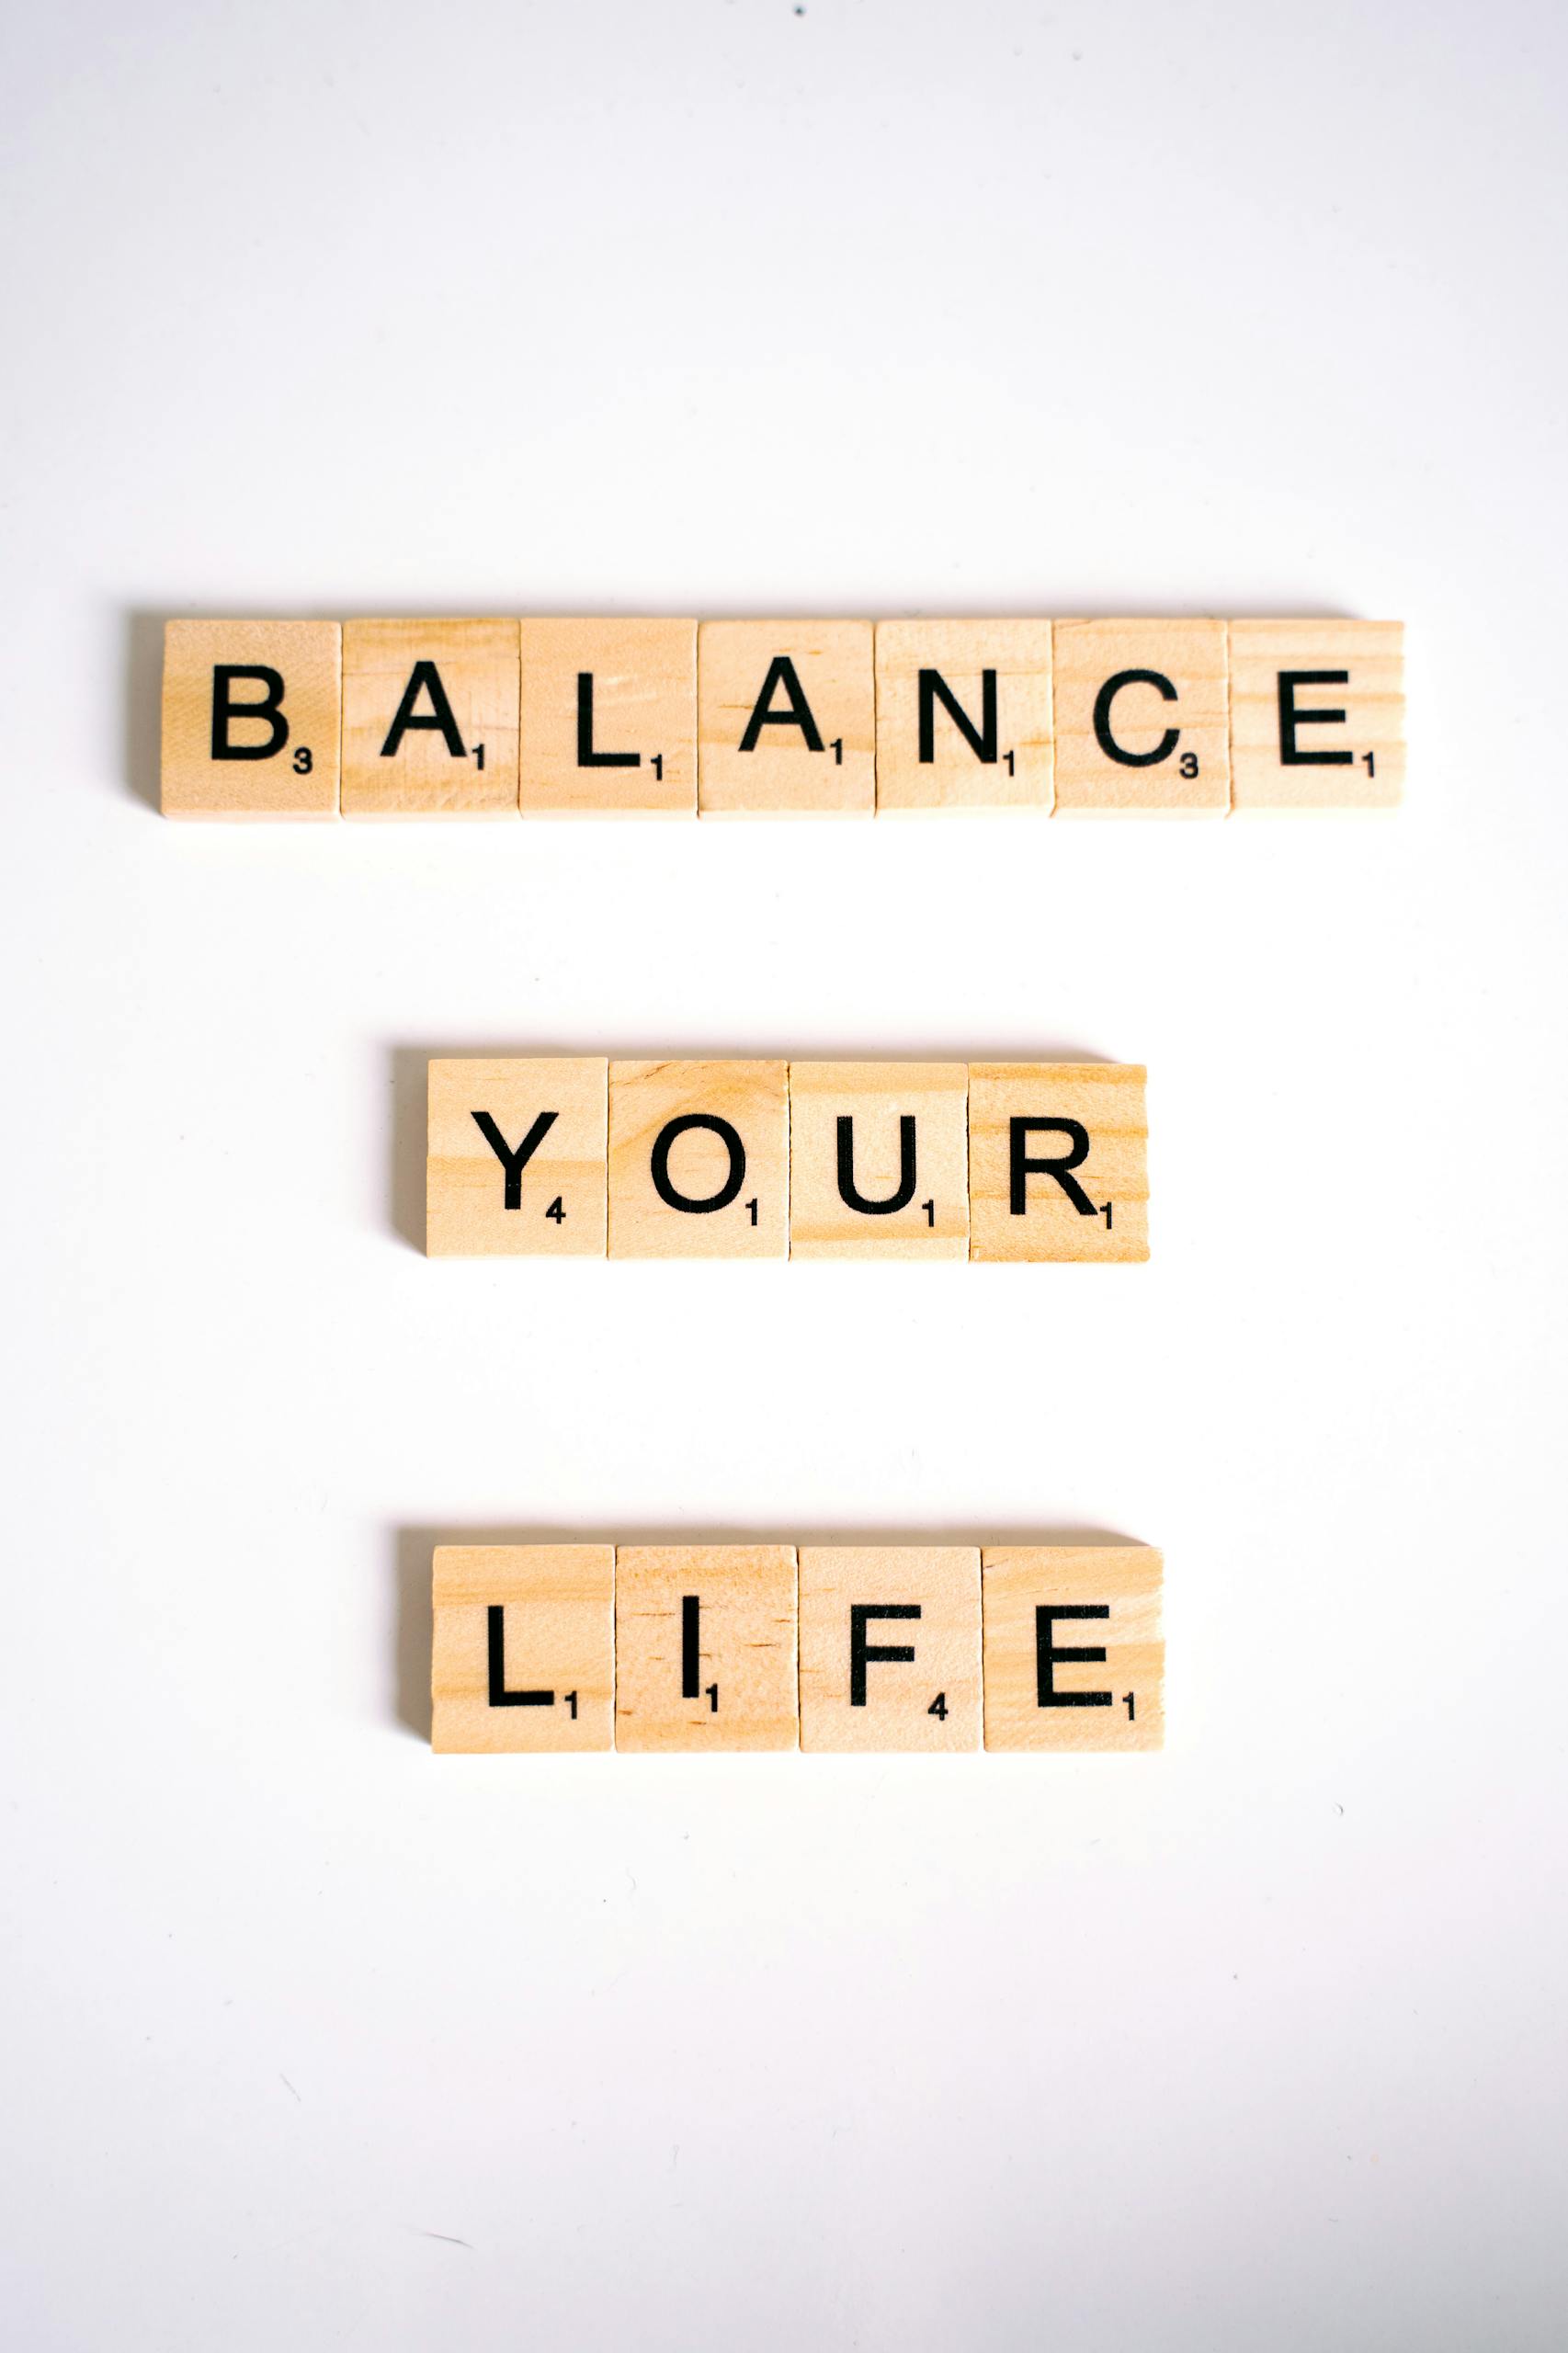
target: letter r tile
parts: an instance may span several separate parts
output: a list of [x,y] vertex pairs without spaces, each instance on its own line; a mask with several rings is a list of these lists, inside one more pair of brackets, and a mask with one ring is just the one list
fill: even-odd
[[1142,1065],[976,1063],[969,1071],[970,1256],[977,1260],[1146,1260],[1148,1254],[1145,1074]]

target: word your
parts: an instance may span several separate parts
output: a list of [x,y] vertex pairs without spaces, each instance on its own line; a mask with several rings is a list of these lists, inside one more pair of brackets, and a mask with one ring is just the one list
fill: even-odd
[[568,1256],[625,1257],[875,1257],[1140,1261],[1148,1257],[1145,1074],[1141,1065],[745,1061],[613,1061],[585,1058],[432,1060],[428,1066],[426,1245],[430,1256]]

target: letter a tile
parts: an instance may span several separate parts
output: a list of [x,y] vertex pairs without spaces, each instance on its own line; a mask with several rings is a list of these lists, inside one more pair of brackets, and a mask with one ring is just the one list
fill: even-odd
[[872,624],[867,620],[774,621],[722,620],[702,622],[699,634],[699,813],[704,815],[873,814],[875,805],[875,697]]
[[344,627],[343,814],[347,817],[517,815],[518,801],[518,623],[514,620],[349,620]]

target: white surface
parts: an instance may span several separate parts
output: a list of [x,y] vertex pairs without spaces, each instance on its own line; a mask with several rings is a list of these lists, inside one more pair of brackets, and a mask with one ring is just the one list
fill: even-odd
[[[1558,2348],[1565,2338],[1562,1443],[1562,14],[1548,7],[755,6],[143,6],[19,12],[3,53],[9,431],[0,949],[6,988],[10,1575],[5,1636],[3,2335],[17,2348],[764,2347]],[[1414,784],[1392,823],[173,828],[153,816],[157,623],[165,610],[1343,610],[1409,620]],[[415,1733],[432,1530],[994,1530],[1084,1525],[1165,1545],[1173,1746],[1164,1761],[434,1762]],[[419,1213],[423,1055],[535,1049],[1106,1053],[1151,1066],[1154,1262],[1145,1270],[427,1264],[396,1230]]]

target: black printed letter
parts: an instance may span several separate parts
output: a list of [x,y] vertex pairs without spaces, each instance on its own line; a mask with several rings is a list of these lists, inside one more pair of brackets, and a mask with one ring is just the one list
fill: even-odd
[[1056,1663],[1104,1664],[1107,1654],[1104,1647],[1055,1646],[1053,1639],[1054,1621],[1064,1620],[1079,1620],[1108,1618],[1110,1613],[1107,1605],[1040,1605],[1036,1607],[1037,1691],[1039,1707],[1108,1707],[1113,1703],[1111,1691],[1060,1691],[1055,1688],[1053,1670]]
[[473,1111],[472,1116],[500,1161],[505,1172],[505,1210],[515,1211],[521,1207],[520,1181],[523,1169],[558,1116],[553,1110],[540,1113],[521,1142],[513,1152],[488,1111]]
[[577,681],[577,763],[580,767],[634,767],[641,765],[641,754],[636,752],[597,752],[594,747],[594,675],[590,672],[579,672]]
[[897,1190],[881,1200],[872,1200],[859,1194],[854,1175],[854,1122],[852,1115],[839,1115],[836,1122],[838,1189],[845,1203],[858,1212],[869,1215],[890,1215],[904,1208],[914,1196],[916,1181],[916,1120],[913,1115],[900,1115],[900,1177]]
[[[755,751],[764,725],[799,726],[807,748],[815,753],[822,753],[824,745],[792,662],[788,656],[775,656],[739,746],[741,752]],[[789,707],[775,710],[769,708],[776,687],[783,687]]]
[[981,729],[977,731],[938,671],[922,667],[918,674],[919,762],[926,764],[934,762],[935,705],[938,699],[982,764],[995,764],[997,757],[996,673],[994,668],[983,671],[983,714]]
[[[468,755],[437,669],[433,661],[422,660],[415,663],[402,700],[381,750],[381,757],[394,756],[405,733],[416,731],[440,732],[450,756],[465,760]],[[415,715],[415,706],[422,690],[429,695],[431,709],[428,715]]]
[[1347,671],[1283,672],[1278,673],[1278,697],[1281,765],[1352,765],[1355,757],[1351,749],[1305,750],[1299,747],[1297,731],[1301,724],[1343,724],[1347,717],[1344,709],[1299,710],[1295,703],[1296,688],[1305,686],[1347,686],[1349,677]]
[[491,1707],[531,1707],[554,1705],[554,1690],[532,1689],[508,1690],[506,1687],[505,1664],[505,1613],[503,1606],[491,1605],[487,1611],[488,1654],[488,1702]]
[[1128,685],[1143,684],[1153,687],[1168,703],[1177,700],[1176,689],[1166,676],[1149,669],[1131,669],[1115,675],[1102,685],[1094,705],[1093,721],[1095,734],[1101,750],[1111,760],[1135,768],[1155,765],[1170,756],[1179,741],[1179,729],[1168,729],[1153,750],[1135,754],[1119,745],[1110,731],[1111,706],[1117,694]]
[[867,1667],[869,1663],[913,1663],[916,1655],[913,1645],[867,1646],[866,1629],[869,1620],[919,1620],[923,1612],[920,1604],[881,1605],[855,1604],[851,1605],[850,1670],[850,1705],[857,1707],[867,1706]]
[[[724,1209],[738,1197],[745,1176],[746,1157],[744,1143],[737,1131],[725,1120],[712,1115],[690,1114],[672,1120],[657,1136],[651,1154],[651,1176],[657,1195],[667,1206],[686,1213],[707,1214]],[[701,1130],[717,1135],[727,1148],[730,1165],[728,1176],[716,1193],[706,1199],[691,1198],[676,1189],[669,1174],[670,1147],[684,1132]]]
[[[1017,1217],[1027,1211],[1027,1179],[1031,1173],[1051,1176],[1081,1215],[1098,1215],[1094,1202],[1071,1172],[1085,1161],[1090,1149],[1090,1136],[1081,1123],[1074,1120],[1016,1116],[1010,1120],[1010,1211]],[[1069,1151],[1056,1159],[1028,1156],[1028,1137],[1032,1132],[1055,1132],[1068,1138]]]
[[[211,731],[211,757],[215,760],[252,760],[271,757],[283,748],[289,738],[289,722],[280,710],[285,681],[277,670],[267,665],[215,665],[213,668],[213,692]],[[237,719],[262,721],[267,725],[267,740],[263,743],[234,744],[231,739],[231,722]],[[260,684],[266,691],[260,700],[235,703],[230,691],[233,682],[241,679]]]

